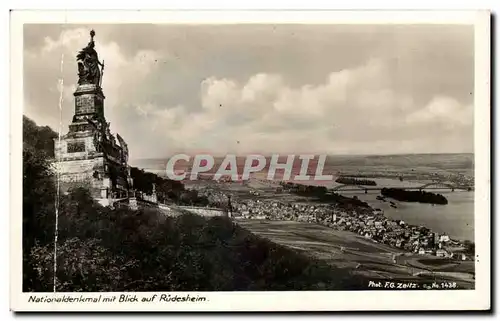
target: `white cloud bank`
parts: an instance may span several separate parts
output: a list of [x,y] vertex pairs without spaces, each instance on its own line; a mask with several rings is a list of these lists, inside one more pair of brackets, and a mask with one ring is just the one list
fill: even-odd
[[[372,154],[438,152],[473,152],[473,105],[463,104],[454,97],[444,95],[436,88],[436,94],[425,102],[417,103],[410,92],[397,90],[396,78],[392,77],[393,60],[381,58],[370,58],[358,66],[336,71],[325,70],[323,83],[315,84],[291,85],[282,73],[255,73],[245,81],[209,75],[199,82],[198,90],[171,105],[162,103],[165,97],[151,96],[148,89],[155,88],[161,95],[162,82],[157,61],[171,59],[167,51],[139,49],[132,56],[124,54],[117,42],[100,42],[96,38],[96,47],[101,59],[105,60],[103,87],[106,95],[105,112],[113,130],[119,132],[128,141],[133,158],[166,156],[174,152],[247,153],[309,153]],[[76,78],[75,54],[88,43],[88,30],[79,28],[62,31],[57,39],[47,38],[39,49],[25,50],[25,113],[36,121],[56,127],[59,122],[57,105],[60,56],[64,52],[65,101],[63,123],[69,124],[73,111],[73,94]],[[199,103],[193,104],[192,96],[196,96]]]
[[372,153],[411,152],[425,150],[436,152],[468,151],[472,141],[473,107],[462,105],[452,97],[436,96],[425,105],[417,107],[410,96],[399,94],[390,89],[390,79],[385,78],[384,61],[372,60],[357,68],[330,73],[323,85],[305,85],[299,88],[291,88],[279,74],[257,74],[241,85],[234,80],[210,78],[200,84],[201,111],[189,112],[190,108],[181,105],[171,108],[152,104],[137,109],[148,109],[148,114],[142,117],[149,117],[154,124],[152,130],[157,131],[156,135],[164,135],[169,145],[175,148],[208,150],[216,153],[233,152],[245,153],[252,152],[284,152]]

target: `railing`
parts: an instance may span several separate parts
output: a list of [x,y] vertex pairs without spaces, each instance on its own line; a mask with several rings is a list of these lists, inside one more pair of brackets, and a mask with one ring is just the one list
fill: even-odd
[[205,207],[189,206],[182,206],[176,205],[176,207],[183,209],[203,210],[216,211],[224,212],[224,210],[220,208]]

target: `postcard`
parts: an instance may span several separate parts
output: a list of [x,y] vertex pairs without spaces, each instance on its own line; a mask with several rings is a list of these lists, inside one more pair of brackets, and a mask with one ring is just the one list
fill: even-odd
[[10,232],[11,310],[18,311],[313,311],[490,310],[490,13],[486,11],[93,11],[11,11],[11,193]]

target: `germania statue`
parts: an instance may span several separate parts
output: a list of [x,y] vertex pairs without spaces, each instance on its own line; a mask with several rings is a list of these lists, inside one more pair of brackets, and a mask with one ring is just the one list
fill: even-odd
[[99,87],[101,86],[102,76],[102,72],[104,68],[104,64],[99,61],[97,52],[94,48],[95,44],[93,38],[95,35],[95,31],[91,29],[90,33],[91,39],[87,46],[80,51],[77,56],[78,70],[78,75],[79,77],[78,84],[93,84]]

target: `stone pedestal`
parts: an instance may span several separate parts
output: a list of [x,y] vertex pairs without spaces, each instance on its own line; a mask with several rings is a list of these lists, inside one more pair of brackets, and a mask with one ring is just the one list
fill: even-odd
[[102,71],[103,65],[99,62],[97,53],[94,48],[93,37],[96,33],[91,32],[91,41],[87,47],[83,48],[77,56],[78,66],[79,85],[74,93],[75,103],[74,114],[67,134],[55,140],[55,159],[54,166],[64,189],[80,186],[89,189],[93,197],[101,199],[110,199],[120,197],[127,197],[129,188],[128,149],[123,139],[118,135],[119,145],[109,129],[109,125],[106,121],[104,111],[104,95],[101,87]]
[[116,194],[126,196],[128,187],[128,173],[127,164],[122,161],[121,157],[123,150],[116,142],[113,135],[108,135],[109,142],[103,150],[101,144],[103,135],[99,132],[96,136],[97,129],[92,123],[99,126],[107,126],[104,116],[104,109],[103,105],[104,97],[101,88],[92,84],[78,86],[74,94],[75,98],[75,112],[67,134],[61,137],[61,140],[55,138],[55,159],[54,166],[59,173],[59,178],[66,190],[72,187],[83,187],[89,189],[93,197],[103,198],[103,193],[107,193],[105,198],[112,197]]
[[104,106],[104,101],[105,97],[101,88],[94,84],[86,84],[84,85],[79,85],[74,93],[75,101],[75,112],[71,123],[69,127],[71,133],[93,130],[94,129],[87,119],[88,118],[98,123],[105,123]]

